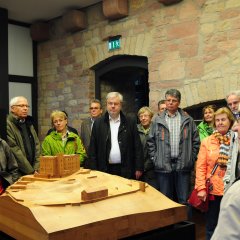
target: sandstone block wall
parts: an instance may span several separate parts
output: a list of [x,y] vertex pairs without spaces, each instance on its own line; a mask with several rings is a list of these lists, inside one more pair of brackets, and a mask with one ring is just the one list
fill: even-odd
[[[86,9],[89,27],[85,30],[69,34],[64,33],[59,19],[51,22],[51,40],[39,44],[38,51],[38,69],[39,99],[38,103],[39,111],[39,132],[41,140],[50,126],[50,114],[52,110],[63,109],[68,112],[70,124],[79,130],[82,119],[87,117],[90,99],[94,98],[95,80],[93,66],[112,56],[122,54],[148,57],[149,68],[150,106],[155,110],[158,100],[163,98],[166,88],[178,88],[182,94],[182,107],[190,106],[209,101],[223,99],[229,90],[239,89],[240,83],[240,0],[184,0],[178,4],[166,7],[156,0],[129,0],[129,16],[120,20],[110,21],[103,16],[101,3]],[[121,49],[108,52],[106,38],[115,35],[121,35]]]

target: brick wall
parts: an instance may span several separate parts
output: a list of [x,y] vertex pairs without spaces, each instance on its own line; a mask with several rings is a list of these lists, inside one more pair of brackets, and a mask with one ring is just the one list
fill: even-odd
[[[182,94],[182,101],[181,106],[185,107],[209,101],[223,99],[228,91],[240,88],[240,0],[184,0],[178,4],[166,7],[155,0],[129,0],[129,16],[123,19],[115,21],[109,21],[103,16],[101,3],[86,9],[88,21],[88,29],[71,34],[65,34],[62,28],[60,19],[51,22],[51,40],[39,44],[38,50],[39,114],[39,128],[40,140],[44,137],[47,130],[50,126],[50,114],[52,110],[63,109],[68,112],[71,125],[79,130],[82,119],[88,117],[89,100],[95,96],[94,90],[95,86],[94,71],[90,69],[100,62],[112,56],[122,54],[148,57],[149,68],[150,106],[155,110],[158,100],[163,98],[164,92],[169,88],[178,88]],[[122,35],[121,42],[122,48],[108,53],[107,43],[103,39],[114,35]]]

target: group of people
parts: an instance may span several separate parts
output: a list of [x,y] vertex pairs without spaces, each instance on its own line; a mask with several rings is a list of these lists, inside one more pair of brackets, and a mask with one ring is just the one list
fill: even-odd
[[[38,173],[40,155],[55,155],[59,153],[70,154],[78,154],[82,166],[131,179],[143,180],[160,191],[169,198],[186,205],[191,187],[191,173],[193,172],[196,160],[196,172],[195,187],[198,192],[198,197],[204,202],[206,198],[206,179],[211,175],[213,167],[217,170],[210,176],[213,187],[206,220],[206,227],[207,239],[211,238],[219,220],[220,203],[224,194],[232,191],[227,191],[240,174],[240,164],[238,160],[239,138],[240,129],[238,121],[240,96],[239,92],[232,92],[225,98],[229,108],[223,107],[216,110],[216,106],[210,105],[203,108],[203,121],[197,126],[191,116],[179,107],[181,102],[181,93],[176,89],[168,89],[165,94],[165,99],[158,102],[158,113],[154,115],[153,111],[147,106],[141,108],[138,112],[139,125],[136,119],[122,112],[123,96],[117,92],[109,92],[106,97],[106,111],[103,115],[102,105],[100,101],[96,99],[90,102],[90,117],[82,122],[80,136],[77,130],[69,126],[66,112],[57,110],[51,113],[52,129],[48,132],[41,145],[34,128],[32,119],[28,114],[29,106],[26,97],[16,97],[10,100],[10,112],[7,119],[7,143],[1,139],[0,144],[1,149],[0,194],[10,184],[17,180],[22,175]],[[218,232],[222,229],[217,226]]]
[[[29,107],[30,107],[26,98],[22,96],[18,96],[11,99],[9,104],[10,112],[7,118],[7,142],[0,138],[1,157],[0,162],[0,194],[3,193],[6,188],[17,180],[21,176],[29,174],[38,174],[40,164],[39,161],[40,155],[44,155],[53,156],[59,153],[70,154],[78,154],[80,162],[83,164],[87,156],[86,150],[89,148],[91,125],[88,124],[88,119],[83,121],[81,134],[81,138],[80,138],[76,129],[68,126],[68,117],[66,112],[57,110],[51,113],[51,119],[52,127],[48,132],[44,140],[41,145],[34,127],[32,117],[28,115]],[[92,124],[96,118],[100,116],[102,112],[101,104],[99,100],[93,100],[90,104],[90,120]]]
[[[227,95],[226,100],[228,107],[224,107],[217,109],[212,104],[203,108],[203,121],[198,126],[201,143],[196,164],[196,172],[195,187],[198,192],[198,198],[205,202],[207,197],[206,181],[209,177],[211,182],[211,186],[209,198],[209,207],[206,213],[206,239],[237,239],[235,238],[230,238],[231,234],[231,228],[235,225],[230,226],[234,221],[231,220],[232,218],[239,222],[240,216],[237,218],[231,213],[226,220],[226,214],[225,212],[224,217],[221,213],[221,206],[226,210],[226,205],[225,194],[228,199],[226,204],[230,204],[228,194],[232,193],[232,191],[227,192],[239,175],[239,164],[238,160],[239,156],[239,143],[240,125],[238,122],[239,115],[240,91],[233,91]],[[234,234],[237,232],[234,229]],[[224,225],[220,225],[224,222]],[[229,227],[229,230],[225,230]]]

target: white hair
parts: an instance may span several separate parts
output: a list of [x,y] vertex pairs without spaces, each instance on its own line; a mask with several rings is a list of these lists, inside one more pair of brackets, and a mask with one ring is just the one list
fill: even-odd
[[121,103],[122,101],[123,103],[123,98],[122,94],[121,94],[118,92],[109,92],[106,97],[106,100],[110,99],[108,98],[118,97]]
[[229,96],[234,95],[240,97],[240,90],[234,90],[232,91],[231,91],[227,94],[225,99],[227,100]]
[[17,97],[13,97],[10,101],[9,106],[12,107],[12,106],[17,104],[21,99],[23,99],[27,100],[25,97],[21,96],[15,96]]

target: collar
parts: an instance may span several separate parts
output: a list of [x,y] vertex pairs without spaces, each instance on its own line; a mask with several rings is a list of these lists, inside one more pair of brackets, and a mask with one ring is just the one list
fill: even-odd
[[14,118],[18,121],[16,122],[23,123],[27,120],[24,118],[22,119],[12,113],[13,118]]
[[178,110],[174,113],[175,114],[169,115],[168,111],[166,111],[165,116],[166,116],[170,118],[174,118],[174,117],[178,116],[179,113]]
[[69,137],[67,136],[71,133],[70,132],[67,128],[66,134],[64,136],[60,133],[62,132],[57,132],[57,130],[55,130],[55,133],[59,134],[63,137]]
[[120,113],[118,117],[119,118],[113,119],[109,114],[109,121],[111,121],[115,123],[118,122],[120,122]]
[[233,113],[234,117],[237,119],[239,119],[240,117],[240,113],[239,112],[237,113]]
[[62,140],[67,140],[68,136],[70,132],[67,130],[65,135],[63,137],[62,135]]
[[19,117],[18,122],[22,124],[25,123],[25,119],[20,119]]
[[150,127],[150,126],[146,129],[140,124],[139,123],[139,128],[145,135],[149,133]]

